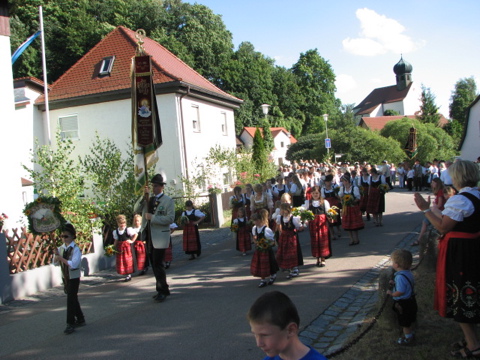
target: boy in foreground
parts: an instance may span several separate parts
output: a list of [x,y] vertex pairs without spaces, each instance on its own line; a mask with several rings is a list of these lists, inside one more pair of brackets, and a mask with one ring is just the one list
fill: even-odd
[[394,279],[390,282],[394,286],[392,290],[388,290],[387,294],[392,296],[394,301],[393,309],[397,314],[399,324],[403,330],[403,336],[397,339],[397,345],[409,345],[413,343],[415,339],[414,337],[413,324],[416,320],[417,306],[414,290],[414,277],[411,271],[412,261],[412,255],[409,251],[401,249],[396,249],[391,256],[392,266],[395,271]]
[[326,358],[315,350],[303,344],[298,337],[299,325],[300,321],[297,309],[288,296],[281,292],[277,291],[272,291],[260,296],[251,307],[247,314],[247,318],[250,324],[252,333],[255,335],[257,346],[263,350],[267,355],[263,360],[326,360]]

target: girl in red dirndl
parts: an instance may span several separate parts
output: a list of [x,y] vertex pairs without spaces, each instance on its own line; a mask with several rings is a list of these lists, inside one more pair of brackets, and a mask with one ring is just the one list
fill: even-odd
[[142,215],[136,214],[133,218],[133,226],[129,230],[134,234],[132,238],[134,250],[137,266],[137,270],[140,271],[140,275],[145,274],[146,266],[147,266],[146,259],[146,249],[144,241],[143,242],[140,235],[140,231],[142,220]]
[[199,233],[198,228],[198,224],[205,218],[205,214],[198,210],[199,209],[194,209],[192,200],[187,200],[185,203],[186,210],[181,215],[187,217],[189,221],[184,225],[183,234],[183,249],[185,253],[191,255],[189,261],[195,259],[195,255],[198,257],[201,253],[201,246]]
[[118,215],[116,218],[118,229],[113,231],[114,245],[117,252],[116,255],[116,270],[118,274],[123,275],[127,275],[124,281],[131,281],[131,275],[134,271],[133,255],[132,248],[132,238],[135,234],[127,229],[126,223],[126,219],[125,215]]
[[342,200],[343,207],[342,210],[342,227],[349,232],[350,240],[350,246],[359,244],[358,230],[364,229],[364,224],[359,206],[360,198],[360,192],[357,186],[352,186],[349,173],[345,173],[340,180],[344,185],[340,187],[339,196]]
[[303,231],[303,227],[298,217],[294,217],[292,214],[292,210],[289,204],[285,203],[280,206],[280,214],[277,219],[276,223],[280,234],[278,242],[279,246],[276,256],[278,266],[283,269],[289,269],[289,274],[286,278],[290,279],[299,275],[298,265],[299,266],[303,265],[303,257],[297,232],[297,230]]
[[250,251],[252,248],[251,231],[251,227],[248,223],[248,220],[245,213],[245,209],[246,208],[242,207],[238,209],[237,216],[233,221],[232,229],[236,232],[236,250],[242,252],[242,255],[245,256],[247,251]]
[[[276,278],[276,274],[279,269],[272,248],[274,245],[274,233],[268,226],[268,210],[262,209],[252,215],[252,220],[255,225],[252,230],[252,233],[256,249],[252,258],[250,270],[252,275],[255,277],[260,277],[261,281],[258,287],[264,287],[273,284]],[[265,278],[270,277],[268,281]]]
[[328,223],[326,214],[330,208],[329,202],[322,198],[321,197],[320,189],[316,186],[312,188],[311,195],[311,199],[309,202],[308,208],[315,215],[315,219],[308,223],[311,241],[311,246],[312,256],[317,259],[316,267],[321,267],[325,266],[325,260],[332,255],[330,236]]

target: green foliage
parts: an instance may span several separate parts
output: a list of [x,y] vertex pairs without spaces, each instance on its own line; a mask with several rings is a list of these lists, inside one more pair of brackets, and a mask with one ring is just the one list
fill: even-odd
[[477,96],[477,88],[474,77],[461,79],[455,83],[455,89],[452,94],[451,99],[449,115],[452,120],[457,120],[462,126],[462,130],[466,122],[466,109],[470,106]]
[[438,112],[438,107],[435,103],[435,96],[429,89],[422,85],[422,89],[421,100],[422,103],[420,109],[420,114],[418,118],[421,122],[427,124],[429,123],[438,126],[440,118],[440,114]]
[[401,114],[397,111],[390,109],[386,109],[388,110],[385,110],[383,115],[386,116],[397,116]]
[[263,135],[263,140],[265,148],[266,153],[269,154],[273,150],[274,146],[274,141],[270,128],[270,124],[267,118],[266,118],[262,121]]
[[85,177],[79,163],[75,162],[71,157],[74,147],[71,140],[67,139],[63,140],[60,136],[60,132],[56,133],[56,148],[46,145],[40,146],[37,140],[32,157],[32,162],[41,167],[41,170],[32,170],[25,166],[23,167],[30,175],[35,185],[35,188],[39,196],[52,196],[58,198],[61,202],[62,214],[66,220],[72,223],[76,229],[79,242],[90,241],[94,223],[90,219],[94,211],[92,204],[84,197],[85,185]]
[[267,153],[265,147],[264,141],[259,128],[257,126],[254,136],[253,140],[252,153],[252,161],[254,164],[256,173],[262,174],[261,173],[267,161]]
[[457,153],[452,138],[442,129],[433,124],[424,124],[417,120],[405,118],[388,123],[382,130],[380,135],[393,138],[398,141],[403,149],[408,139],[410,129],[412,126],[416,128],[417,132],[417,136],[418,154],[415,159],[419,159],[422,164],[427,161],[431,161],[435,158],[440,159],[451,159],[458,154]]
[[115,229],[116,225],[116,216],[122,214],[126,216],[129,222],[133,217],[133,209],[137,198],[134,194],[133,151],[129,152],[127,158],[122,158],[122,152],[114,142],[108,138],[102,139],[97,132],[95,138],[90,148],[90,152],[81,159],[80,157],[79,161],[85,173],[93,193],[93,199],[96,205],[96,212],[102,216],[105,225]]

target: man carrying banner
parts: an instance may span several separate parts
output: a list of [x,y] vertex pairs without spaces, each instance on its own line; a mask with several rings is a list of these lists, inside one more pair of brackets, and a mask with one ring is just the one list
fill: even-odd
[[155,301],[159,302],[163,302],[170,293],[165,271],[164,264],[165,252],[169,245],[170,239],[170,230],[169,225],[174,222],[175,212],[174,201],[163,193],[165,184],[162,174],[156,174],[151,180],[153,196],[149,197],[149,189],[147,185],[145,188],[145,196],[139,199],[135,206],[135,212],[142,213],[142,225],[141,230],[147,245],[147,251],[149,258],[156,280],[156,289],[157,293],[154,297]]

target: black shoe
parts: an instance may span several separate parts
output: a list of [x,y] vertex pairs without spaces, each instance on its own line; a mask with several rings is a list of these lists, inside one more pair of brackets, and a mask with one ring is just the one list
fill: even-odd
[[276,279],[276,275],[275,277],[270,277],[270,279],[269,279],[267,284],[269,285],[273,285]]
[[145,275],[146,271],[147,270],[144,270],[140,271],[141,272],[137,275],[140,276]]
[[170,262],[166,262],[165,265],[165,269],[168,269],[169,268],[171,263]]
[[131,281],[131,275],[127,275],[127,276],[124,280],[124,282],[128,282]]
[[166,295],[159,293],[154,297],[155,302],[162,302],[166,299]]
[[266,287],[267,286],[267,282],[263,280],[262,280],[258,286],[260,288]]
[[64,334],[68,335],[69,334],[73,333],[75,330],[74,326],[69,324],[68,324],[65,330],[64,329]]
[[192,254],[188,260],[194,260],[195,259],[195,255]]
[[81,327],[86,325],[86,323],[85,319],[80,319],[82,320],[76,320],[74,324],[73,325],[74,328]]

